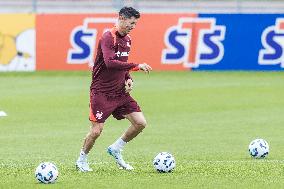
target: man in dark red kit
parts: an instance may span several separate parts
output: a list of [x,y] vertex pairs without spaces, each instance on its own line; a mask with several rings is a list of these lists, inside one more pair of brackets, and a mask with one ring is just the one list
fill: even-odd
[[85,172],[92,171],[87,162],[87,155],[92,148],[96,140],[100,135],[103,129],[105,120],[111,115],[119,120],[126,118],[130,121],[130,126],[121,137],[120,137],[111,145],[107,148],[107,152],[114,157],[118,165],[122,168],[127,170],[131,170],[134,168],[125,162],[121,154],[121,151],[125,144],[137,136],[146,126],[146,120],[137,102],[131,97],[129,93],[132,89],[133,85],[133,81],[129,73],[130,70],[142,70],[148,74],[152,69],[148,64],[144,63],[139,64],[127,62],[131,45],[131,39],[129,35],[130,31],[135,28],[137,22],[140,17],[140,13],[132,7],[123,7],[119,12],[119,16],[117,25],[109,31],[105,32],[101,38],[98,45],[96,58],[94,64],[92,75],[92,81],[90,89],[90,113],[89,118],[92,124],[91,128],[86,137],[78,159],[76,162],[76,166],[79,171]]

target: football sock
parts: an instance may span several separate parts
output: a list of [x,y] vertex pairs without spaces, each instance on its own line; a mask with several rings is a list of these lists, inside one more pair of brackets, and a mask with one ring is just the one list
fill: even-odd
[[119,150],[123,148],[127,142],[123,141],[122,138],[120,138],[111,145],[114,149]]
[[86,155],[85,153],[82,149],[79,156],[79,161],[85,161],[87,157],[87,153]]

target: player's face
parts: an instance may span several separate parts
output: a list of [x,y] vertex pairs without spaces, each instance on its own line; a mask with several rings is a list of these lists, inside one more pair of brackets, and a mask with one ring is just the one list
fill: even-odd
[[125,35],[129,33],[130,33],[131,30],[134,29],[138,21],[139,20],[134,17],[128,18],[120,17],[120,25],[119,23],[120,33],[124,35]]

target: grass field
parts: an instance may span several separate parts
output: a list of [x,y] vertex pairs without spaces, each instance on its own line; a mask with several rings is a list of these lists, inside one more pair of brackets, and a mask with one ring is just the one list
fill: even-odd
[[[88,157],[94,172],[85,174],[79,173],[74,169],[74,163],[77,158],[84,137],[89,128],[88,111],[90,72],[38,72],[36,73],[0,73],[0,109],[7,113],[8,117],[0,117],[0,188],[90,188],[94,189],[103,188],[127,189],[132,188],[136,189],[185,188],[284,188],[284,76],[282,72],[154,72],[149,75],[141,73],[134,73],[135,87],[132,94],[140,104],[148,121],[148,128],[137,138],[126,146],[123,152],[125,159],[136,168],[132,173],[118,169],[113,160],[106,152],[107,146],[117,139],[128,126],[127,121],[117,121],[112,118],[107,121],[102,135]],[[52,161],[59,167],[60,175],[57,183],[50,185],[38,184],[34,176],[34,171],[37,165],[44,161]],[[162,151],[170,151],[175,157],[178,166],[172,174],[159,174],[153,169],[152,161],[156,154]],[[270,145],[270,154],[266,160],[254,160],[250,158],[247,147],[250,141],[260,137],[266,139]]]

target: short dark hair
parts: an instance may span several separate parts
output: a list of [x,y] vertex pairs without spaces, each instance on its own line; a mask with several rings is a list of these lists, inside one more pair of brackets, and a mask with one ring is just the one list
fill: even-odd
[[140,18],[140,14],[139,11],[138,11],[132,7],[123,7],[119,12],[119,16],[124,16],[122,17],[128,18],[135,17],[136,19]]

